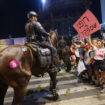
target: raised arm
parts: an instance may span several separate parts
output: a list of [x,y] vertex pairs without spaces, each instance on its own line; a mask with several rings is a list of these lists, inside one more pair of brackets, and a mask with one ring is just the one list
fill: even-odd
[[80,45],[79,45],[75,43],[74,42],[74,46],[79,48],[80,47],[82,46]]
[[79,48],[80,47],[84,46],[86,44],[84,42],[80,40],[81,44],[79,45],[75,43],[74,44],[75,46]]
[[92,44],[91,37],[92,36],[89,36],[87,40],[88,44],[92,47],[95,45]]
[[70,51],[74,53],[75,51],[73,47],[75,46],[71,45],[70,50]]
[[81,40],[80,39],[81,45],[82,46],[84,46],[86,44]]

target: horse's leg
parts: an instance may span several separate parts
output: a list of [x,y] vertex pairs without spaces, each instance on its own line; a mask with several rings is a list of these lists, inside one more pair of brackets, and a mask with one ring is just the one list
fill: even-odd
[[57,100],[59,96],[58,95],[56,91],[56,77],[57,73],[55,72],[49,72],[50,78],[51,79],[50,82],[50,91],[51,91],[53,95],[53,99],[56,100]]
[[66,72],[67,70],[67,72],[71,71],[71,64],[68,59],[68,63],[66,64],[67,66]]
[[65,56],[65,58],[63,60],[67,68],[66,70],[68,73],[71,69],[71,63],[69,57],[70,56]]
[[12,105],[22,105],[22,103],[24,99],[25,91],[27,86],[23,86],[25,87],[14,88],[14,96]]
[[0,81],[0,105],[3,105],[5,95],[7,91],[8,88],[9,87]]

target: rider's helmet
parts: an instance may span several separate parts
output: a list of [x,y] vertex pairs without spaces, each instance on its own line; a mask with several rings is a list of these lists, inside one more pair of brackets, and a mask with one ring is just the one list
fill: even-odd
[[34,11],[30,11],[29,13],[28,11],[27,18],[32,18],[32,16],[38,17],[37,13]]

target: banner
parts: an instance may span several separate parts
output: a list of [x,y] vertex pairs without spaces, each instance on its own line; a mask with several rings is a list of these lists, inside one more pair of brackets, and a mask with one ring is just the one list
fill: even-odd
[[87,70],[87,69],[83,60],[79,60],[78,67],[77,66],[78,76],[85,70]]
[[72,43],[80,42],[80,36],[78,34],[74,36],[72,38]]
[[80,39],[82,39],[88,36],[101,29],[101,27],[97,19],[94,15],[90,10],[87,10],[74,24],[73,26],[77,31],[80,36]]

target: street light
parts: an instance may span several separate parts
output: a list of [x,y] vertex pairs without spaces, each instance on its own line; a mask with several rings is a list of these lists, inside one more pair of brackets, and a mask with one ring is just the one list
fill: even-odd
[[46,0],[42,0],[42,1],[43,6],[46,2]]
[[44,11],[45,8],[46,0],[41,0],[42,4],[42,8]]

